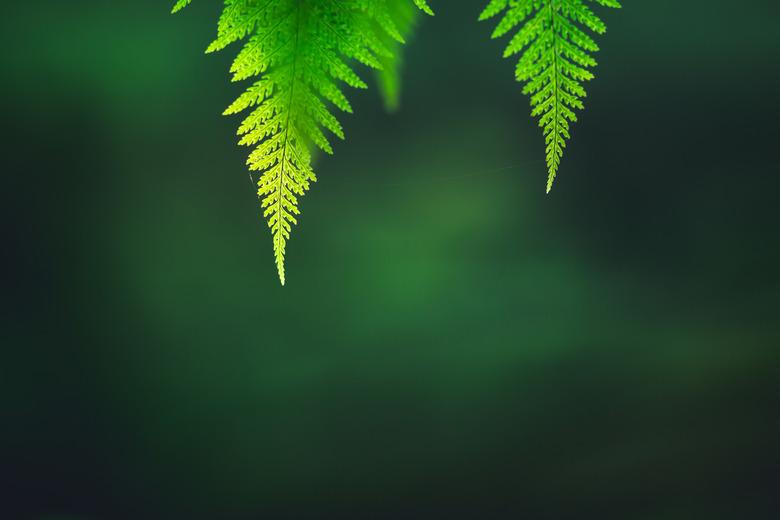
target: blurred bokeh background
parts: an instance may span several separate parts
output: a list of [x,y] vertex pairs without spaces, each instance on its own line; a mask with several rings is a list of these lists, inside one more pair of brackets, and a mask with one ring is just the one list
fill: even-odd
[[0,375],[0,518],[39,520],[325,518],[778,519],[780,359],[777,122],[780,111],[780,6],[774,1],[627,1],[623,11],[607,12],[599,69],[552,195],[546,196],[542,139],[499,42],[489,40],[492,24],[475,22],[484,2],[432,0],[438,16],[426,20],[408,48],[403,109],[392,117],[384,113],[375,89],[352,94],[357,114],[343,118],[348,140],[317,164],[319,181],[303,202],[303,215],[289,248],[287,288],[279,287],[266,231],[234,135],[237,120],[218,115],[243,87],[227,82],[232,52],[203,56],[221,7],[219,1],[198,1],[174,18],[166,1],[106,2],[42,0],[4,5],[0,19],[3,174],[3,298]]

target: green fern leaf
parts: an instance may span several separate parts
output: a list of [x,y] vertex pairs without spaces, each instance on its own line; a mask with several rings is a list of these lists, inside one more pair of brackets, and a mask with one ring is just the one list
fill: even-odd
[[427,3],[427,0],[414,0],[415,5],[424,12],[429,15],[433,16],[434,14],[433,10],[430,7]]
[[408,0],[387,0],[390,15],[401,39],[400,40],[387,33],[382,34],[382,42],[391,52],[392,56],[380,56],[381,68],[376,73],[378,86],[387,112],[396,112],[400,106],[401,88],[401,73],[403,66],[403,46],[415,29],[419,19],[420,9],[416,9]]
[[174,6],[172,10],[172,13],[176,13],[191,3],[192,0],[178,0]]
[[520,55],[516,70],[516,79],[525,84],[523,92],[530,97],[533,117],[538,117],[546,142],[546,159],[548,171],[547,193],[552,188],[567,141],[570,137],[570,124],[578,120],[574,111],[584,109],[583,98],[587,97],[583,83],[594,78],[590,69],[597,66],[592,54],[600,50],[591,36],[584,31],[582,27],[600,35],[606,31],[605,23],[588,7],[587,3],[596,3],[604,7],[621,8],[618,0],[491,0],[480,16],[480,20],[486,20],[504,13],[491,37],[499,38],[518,28],[504,52],[504,57]]
[[[255,82],[224,111],[226,115],[251,110],[239,127],[240,144],[254,147],[247,163],[250,170],[259,172],[258,191],[264,216],[271,230],[276,264],[281,284],[285,284],[285,263],[286,247],[300,211],[299,200],[316,180],[312,165],[312,152],[316,147],[329,154],[334,153],[326,131],[340,139],[344,138],[343,128],[333,113],[333,107],[349,114],[353,110],[342,89],[342,84],[365,89],[366,85],[353,69],[352,60],[375,69],[382,69],[382,58],[391,58],[393,54],[384,41],[387,36],[398,42],[403,40],[386,0],[225,0],[225,6],[219,20],[217,38],[207,47],[207,52],[218,51],[239,40],[246,40],[230,69],[234,81],[256,78]],[[174,13],[189,4],[191,0],[179,0],[174,7]],[[431,11],[424,0],[413,0],[422,11]]]

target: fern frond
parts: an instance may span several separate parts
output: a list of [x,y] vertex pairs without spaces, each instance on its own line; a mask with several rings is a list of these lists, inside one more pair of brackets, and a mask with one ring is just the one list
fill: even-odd
[[172,10],[172,13],[176,13],[191,3],[192,0],[178,0],[174,6]]
[[[299,214],[299,199],[317,179],[311,165],[313,148],[318,148],[329,154],[334,153],[327,133],[343,139],[345,134],[333,111],[334,107],[348,113],[353,111],[342,89],[344,84],[356,88],[366,88],[366,84],[353,69],[352,60],[377,70],[382,67],[382,59],[393,55],[384,40],[387,36],[399,41],[403,40],[386,0],[225,0],[225,6],[219,20],[217,38],[207,47],[207,52],[218,51],[239,40],[246,40],[230,69],[234,81],[256,78],[255,82],[224,111],[226,115],[251,110],[239,127],[240,144],[254,147],[247,162],[250,170],[259,172],[258,192],[264,216],[272,232],[275,259],[280,281],[284,286],[286,245]],[[175,12],[186,6],[191,0],[179,0],[174,7]],[[424,0],[413,0],[421,10],[430,10]]]
[[400,106],[401,88],[401,74],[403,66],[403,46],[416,28],[421,10],[416,8],[407,0],[387,0],[390,17],[397,28],[400,39],[387,33],[383,34],[382,41],[391,52],[392,56],[380,56],[381,68],[376,73],[379,90],[387,112],[396,112]]
[[427,3],[427,0],[414,0],[415,5],[421,10],[427,14],[431,16],[435,16],[433,11]]
[[492,38],[499,38],[517,29],[504,52],[504,57],[520,55],[515,72],[517,81],[524,83],[523,92],[530,97],[533,117],[537,117],[546,142],[546,160],[548,171],[547,193],[549,193],[556,177],[567,141],[570,137],[570,123],[576,122],[577,117],[574,111],[583,109],[586,93],[583,83],[594,78],[590,69],[596,66],[596,61],[591,55],[599,50],[595,41],[583,28],[602,35],[606,30],[606,26],[587,4],[593,2],[605,7],[620,8],[618,0],[491,0],[480,16],[480,20],[485,20],[504,14],[493,32]]

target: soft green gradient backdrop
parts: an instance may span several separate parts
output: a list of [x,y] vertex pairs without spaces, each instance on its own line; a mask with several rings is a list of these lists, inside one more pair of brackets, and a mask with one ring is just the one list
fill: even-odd
[[238,120],[218,116],[242,87],[227,82],[231,52],[204,57],[221,3],[199,0],[178,17],[169,17],[169,2],[66,2],[49,0],[2,7],[3,219],[5,275],[0,377],[2,518],[150,519],[289,518],[769,519],[777,512],[780,365],[777,134],[780,44],[778,3],[630,1],[621,12],[607,12],[599,69],[552,193],[546,197],[543,140],[498,43],[487,39],[493,26],[475,22],[483,2],[432,0],[438,17],[427,20],[408,49],[405,102],[397,116],[384,115],[375,90],[355,93],[356,115],[344,117],[348,141],[318,163],[319,181],[303,202],[303,215],[289,247],[287,288],[278,287],[271,248],[234,134]]

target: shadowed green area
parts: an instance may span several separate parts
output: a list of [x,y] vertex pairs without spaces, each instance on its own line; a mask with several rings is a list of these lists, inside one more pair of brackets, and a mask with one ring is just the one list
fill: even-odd
[[92,3],[47,1],[10,7],[0,23],[3,53],[4,170],[5,300],[2,327],[0,473],[6,486],[0,517],[101,519],[342,518],[768,519],[777,517],[779,328],[776,309],[780,280],[773,118],[778,111],[778,7],[768,0],[738,11],[732,3],[625,2],[624,10],[604,14],[609,30],[600,40],[599,69],[552,195],[546,197],[543,143],[513,76],[513,63],[498,59],[503,43],[489,41],[491,27],[475,22],[484,2],[431,2],[438,16],[424,18],[406,53],[401,111],[386,116],[376,89],[358,94],[335,157],[318,157],[318,180],[302,206],[306,216],[289,245],[289,286],[278,287],[265,227],[244,164],[246,151],[234,146],[235,121],[218,115],[242,88],[226,81],[231,55],[205,56],[199,51],[212,39],[220,2],[200,2],[171,18],[169,2]]

